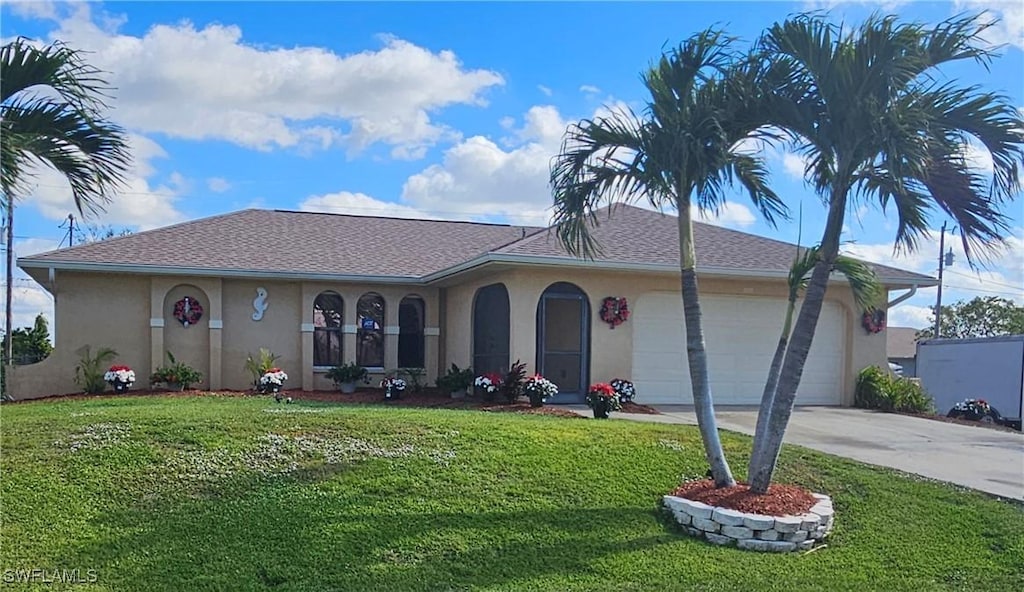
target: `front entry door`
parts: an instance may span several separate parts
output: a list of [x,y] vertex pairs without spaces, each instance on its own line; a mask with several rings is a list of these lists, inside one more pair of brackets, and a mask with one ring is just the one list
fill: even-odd
[[538,309],[538,371],[558,386],[559,394],[548,402],[558,404],[584,403],[589,376],[589,306],[585,294],[572,284],[558,283],[548,288],[542,296]]

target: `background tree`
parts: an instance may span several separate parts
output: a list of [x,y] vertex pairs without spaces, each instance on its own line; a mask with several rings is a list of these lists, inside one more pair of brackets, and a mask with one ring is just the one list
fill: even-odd
[[[38,48],[25,38],[17,38],[0,48],[0,190],[7,219],[7,256],[6,327],[11,328],[13,269],[13,212],[16,199],[25,191],[32,165],[40,163],[53,168],[68,180],[76,207],[83,214],[101,209],[115,189],[122,184],[131,160],[123,130],[102,117],[108,88],[97,69],[86,64],[80,53],[59,42]],[[4,348],[10,358],[13,344],[8,334]]]
[[32,328],[19,328],[14,330],[12,334],[13,352],[13,363],[32,363],[42,360],[52,352],[53,347],[50,341],[48,323],[44,315],[40,313],[36,316]]
[[[966,338],[1024,334],[1024,306],[1020,306],[1010,299],[993,296],[977,297],[969,301],[960,300],[951,305],[941,306],[941,337],[946,338]],[[934,309],[931,322],[928,328],[920,330],[917,334],[918,340],[934,337]]]
[[[757,465],[750,468],[751,489],[764,493],[770,484],[838,250],[845,212],[862,200],[893,207],[898,217],[896,247],[911,250],[928,230],[929,212],[937,207],[956,221],[969,262],[1002,243],[1009,229],[1000,208],[1020,192],[1019,169],[1023,164],[1024,122],[1012,101],[1001,95],[962,85],[938,75],[937,67],[953,62],[971,61],[984,65],[992,58],[981,36],[988,26],[976,17],[958,17],[929,28],[919,24],[901,24],[892,16],[870,18],[859,27],[844,29],[817,15],[801,15],[769,28],[759,46],[771,63],[778,86],[771,95],[769,111],[773,124],[793,135],[796,150],[806,159],[805,176],[829,208],[818,260],[815,264],[784,360],[770,415],[755,439]],[[971,140],[993,159],[992,179],[968,166],[964,153]]]
[[752,107],[761,70],[758,62],[742,60],[728,48],[731,40],[718,31],[708,30],[697,34],[663,56],[642,77],[650,96],[643,119],[626,110],[569,126],[560,153],[553,161],[551,174],[557,230],[560,241],[573,254],[591,257],[600,250],[589,235],[589,226],[599,224],[596,208],[619,201],[629,202],[644,199],[657,208],[675,209],[678,213],[682,302],[684,307],[687,352],[696,417],[715,484],[720,487],[735,484],[717,433],[698,294],[691,205],[703,211],[714,211],[725,202],[724,188],[737,181],[770,223],[787,210],[766,184],[767,173],[763,161],[739,150],[739,143],[757,133],[763,123],[755,118],[761,111]]

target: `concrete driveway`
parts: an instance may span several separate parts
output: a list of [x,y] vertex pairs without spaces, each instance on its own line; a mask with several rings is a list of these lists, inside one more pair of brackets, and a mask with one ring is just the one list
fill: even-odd
[[[794,410],[784,442],[876,465],[884,466],[983,491],[1002,497],[1024,500],[1024,434],[851,408],[819,407],[799,407]],[[716,410],[720,428],[752,435],[756,424],[757,408],[724,407]],[[670,423],[697,424],[691,406],[658,406],[661,416],[614,413],[611,417]]]

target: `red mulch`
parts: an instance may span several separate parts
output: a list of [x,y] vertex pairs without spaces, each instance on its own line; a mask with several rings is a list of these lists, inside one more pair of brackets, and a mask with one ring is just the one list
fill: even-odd
[[726,508],[744,512],[772,516],[801,515],[810,510],[817,502],[810,492],[797,486],[778,484],[770,485],[766,494],[750,493],[748,484],[740,483],[733,487],[715,488],[713,480],[695,480],[683,484],[670,495],[701,502],[711,506]]
[[633,402],[627,402],[622,404],[622,408],[621,413],[643,414],[654,415],[661,414],[657,410],[651,407]]

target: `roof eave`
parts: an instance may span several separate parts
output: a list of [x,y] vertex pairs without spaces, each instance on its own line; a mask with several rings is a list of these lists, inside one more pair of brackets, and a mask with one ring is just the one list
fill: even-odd
[[107,273],[134,273],[160,275],[244,278],[275,280],[296,280],[348,282],[388,284],[422,284],[424,280],[415,276],[366,275],[350,274],[279,272],[260,270],[209,268],[169,267],[165,266],[115,263],[101,263],[32,259],[17,259],[17,265],[24,269],[52,269],[72,271]]

